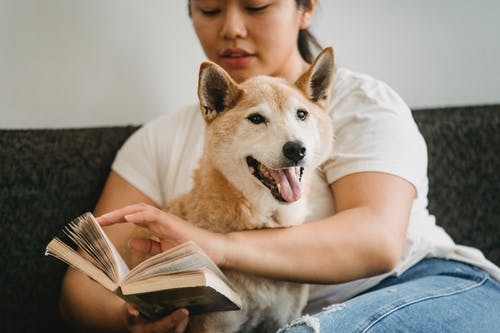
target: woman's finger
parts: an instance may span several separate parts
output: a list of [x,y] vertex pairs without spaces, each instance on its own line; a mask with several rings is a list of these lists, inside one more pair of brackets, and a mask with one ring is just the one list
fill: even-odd
[[186,329],[189,322],[189,317],[186,317],[185,319],[180,322],[177,326],[175,330],[175,333],[184,333]]
[[138,317],[140,314],[138,310],[133,306],[131,304],[127,303],[126,306],[128,315],[134,317]]
[[180,333],[184,332],[189,320],[189,312],[185,309],[179,309],[168,315],[156,321],[148,323],[144,326],[148,326],[145,331],[158,332],[165,332]]
[[147,228],[154,233],[157,233],[159,237],[167,235],[171,232],[178,229],[181,225],[185,225],[185,221],[176,216],[156,208],[140,211],[126,215],[123,217],[127,222],[132,223],[139,226]]
[[142,210],[140,211],[135,212],[125,215],[124,217],[127,222],[137,224],[145,224],[157,222],[160,216],[159,211],[147,210]]
[[121,208],[104,214],[96,218],[99,224],[104,226],[113,224],[117,223],[121,223],[128,222],[125,218],[125,216],[134,214],[143,211],[154,210],[158,208],[145,204],[141,203],[139,204],[135,204],[126,206]]

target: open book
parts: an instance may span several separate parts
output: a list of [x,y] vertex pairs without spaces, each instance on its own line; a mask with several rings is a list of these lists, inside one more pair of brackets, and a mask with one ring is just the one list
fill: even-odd
[[[136,266],[131,271],[92,214],[88,212],[73,220],[63,228],[61,237],[54,237],[47,246],[45,254],[52,256],[81,271],[106,288],[132,304],[147,318],[156,319],[179,308],[187,308],[191,314],[198,314],[217,311],[239,310],[241,306],[241,300],[223,273],[200,247],[193,242],[187,242],[171,249],[151,257]],[[84,254],[76,251],[67,243],[73,243],[82,250]]]

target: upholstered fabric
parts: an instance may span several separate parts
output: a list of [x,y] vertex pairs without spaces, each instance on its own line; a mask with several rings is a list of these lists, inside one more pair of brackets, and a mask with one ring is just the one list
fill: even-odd
[[[60,282],[66,266],[54,259],[44,256],[45,245],[69,220],[94,207],[107,175],[116,151],[137,126],[41,130],[0,130],[0,238],[2,245],[0,252],[0,311],[3,319],[0,324],[0,332],[71,331],[60,319],[57,310]],[[429,209],[437,218],[437,223],[445,228],[457,243],[478,247],[495,263],[500,264],[500,150],[500,105],[453,108],[414,110],[414,116],[428,144],[429,156]]]
[[0,322],[0,332],[71,332],[60,321],[57,309],[57,303],[62,276],[66,266],[57,260],[44,256],[45,247],[55,234],[59,232],[63,225],[81,213],[92,209],[103,186],[115,153],[125,139],[134,131],[136,127],[42,130],[0,130],[0,237],[2,246],[0,252],[0,312],[3,318]]
[[436,216],[437,224],[443,226],[457,243],[478,247],[484,252],[487,257],[498,265],[500,260],[500,106],[483,106],[414,111],[414,116],[427,142],[429,158],[428,172],[429,180],[429,211]]

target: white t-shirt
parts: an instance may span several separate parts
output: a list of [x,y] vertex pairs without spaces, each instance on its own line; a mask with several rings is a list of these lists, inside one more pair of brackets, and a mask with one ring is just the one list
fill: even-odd
[[[414,200],[409,225],[405,252],[400,262],[391,273],[335,285],[311,286],[309,311],[320,310],[324,305],[343,301],[375,285],[387,276],[400,274],[425,257],[438,257],[458,260],[480,266],[500,281],[500,269],[485,258],[480,251],[474,248],[456,245],[443,229],[436,225],[434,217],[427,211],[427,195],[428,189],[426,144],[415,123],[409,108],[397,94],[384,83],[366,75],[354,73],[344,68],[338,68],[335,73],[330,111],[336,137],[332,160],[316,173],[313,189],[314,197],[309,200],[311,213],[306,220],[311,221],[334,214],[335,207],[329,184],[346,175],[358,172],[382,172],[398,176],[413,184],[418,194]],[[119,151],[111,168],[160,205],[178,195],[188,191],[192,185],[192,173],[202,152],[203,143],[204,121],[197,106],[192,106],[175,113],[168,114],[146,124],[133,134]]]

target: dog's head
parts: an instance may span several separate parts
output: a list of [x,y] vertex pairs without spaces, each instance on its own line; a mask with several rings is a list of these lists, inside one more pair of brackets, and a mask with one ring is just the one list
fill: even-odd
[[333,138],[331,122],[327,110],[329,102],[334,66],[333,51],[330,47],[321,52],[307,71],[293,85],[282,79],[264,76],[252,78],[240,84],[235,83],[222,68],[212,62],[204,62],[200,67],[198,90],[201,112],[207,123],[204,155],[235,187],[250,195],[265,192],[280,202],[293,202],[300,199],[303,192],[302,185],[311,171],[325,161],[330,152]]

